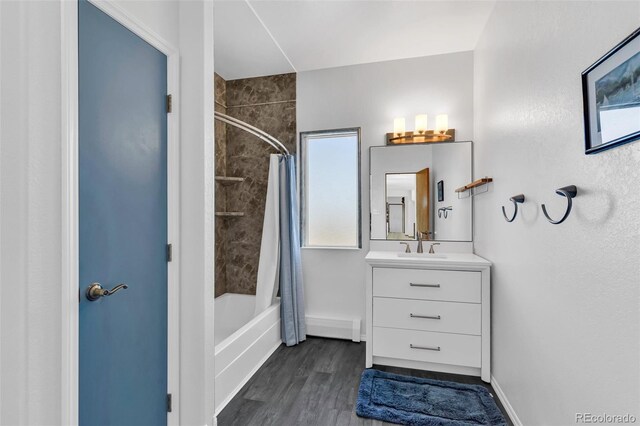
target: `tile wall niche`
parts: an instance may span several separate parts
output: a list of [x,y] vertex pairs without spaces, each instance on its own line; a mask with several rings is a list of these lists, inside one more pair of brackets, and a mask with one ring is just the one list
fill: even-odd
[[[216,211],[244,212],[244,216],[227,218],[217,217],[215,228],[216,248],[215,297],[225,293],[255,294],[268,178],[269,155],[276,152],[273,148],[252,135],[231,126],[216,121],[215,142],[216,176],[242,177],[245,181],[234,184],[216,183]],[[263,130],[279,140],[294,154],[296,142],[296,73],[226,81],[216,74],[216,110],[237,118]]]

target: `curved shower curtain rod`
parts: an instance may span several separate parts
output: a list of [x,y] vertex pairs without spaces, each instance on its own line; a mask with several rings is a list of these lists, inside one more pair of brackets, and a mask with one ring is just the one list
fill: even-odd
[[285,146],[279,140],[260,129],[238,119],[216,111],[214,114],[214,118],[218,120],[240,129],[252,134],[273,147],[280,153],[285,153],[289,156],[289,152]]

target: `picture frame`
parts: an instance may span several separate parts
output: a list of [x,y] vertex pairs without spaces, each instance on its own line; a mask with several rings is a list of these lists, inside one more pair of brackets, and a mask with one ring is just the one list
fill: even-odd
[[443,180],[441,180],[437,182],[437,192],[438,202],[440,202],[444,201],[444,189],[443,184],[444,186]]
[[585,154],[593,154],[640,139],[640,27],[582,73],[582,84],[585,141]]

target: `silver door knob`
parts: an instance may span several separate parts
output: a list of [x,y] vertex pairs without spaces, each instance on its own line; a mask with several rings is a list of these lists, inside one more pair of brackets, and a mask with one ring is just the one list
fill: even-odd
[[119,284],[110,290],[103,289],[100,283],[94,282],[87,288],[85,293],[86,297],[89,301],[96,301],[102,297],[109,296],[117,292],[122,289],[126,289],[129,287],[125,284]]

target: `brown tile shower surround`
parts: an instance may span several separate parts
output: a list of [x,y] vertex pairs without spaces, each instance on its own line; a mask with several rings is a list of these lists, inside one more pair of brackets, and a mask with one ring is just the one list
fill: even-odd
[[[226,240],[226,229],[227,225],[226,220],[219,220],[215,219],[215,297],[225,293],[226,291],[226,258],[225,254],[227,249]],[[215,142],[215,175],[226,175],[226,124],[216,121],[214,138]],[[219,75],[215,74],[214,86],[215,88],[215,111],[227,114],[226,104],[226,82]],[[216,195],[215,200],[215,211],[226,211],[226,188],[217,182],[215,188]]]
[[[243,177],[245,182],[231,185],[216,184],[216,211],[240,211],[245,213],[244,217],[220,219],[216,217],[216,296],[226,292],[248,294],[255,294],[268,178],[269,154],[276,152],[272,147],[242,130],[216,122],[216,175]],[[225,81],[216,74],[216,105],[217,109],[263,130],[280,140],[291,153],[295,153],[296,129],[296,75],[292,73],[271,76]]]

